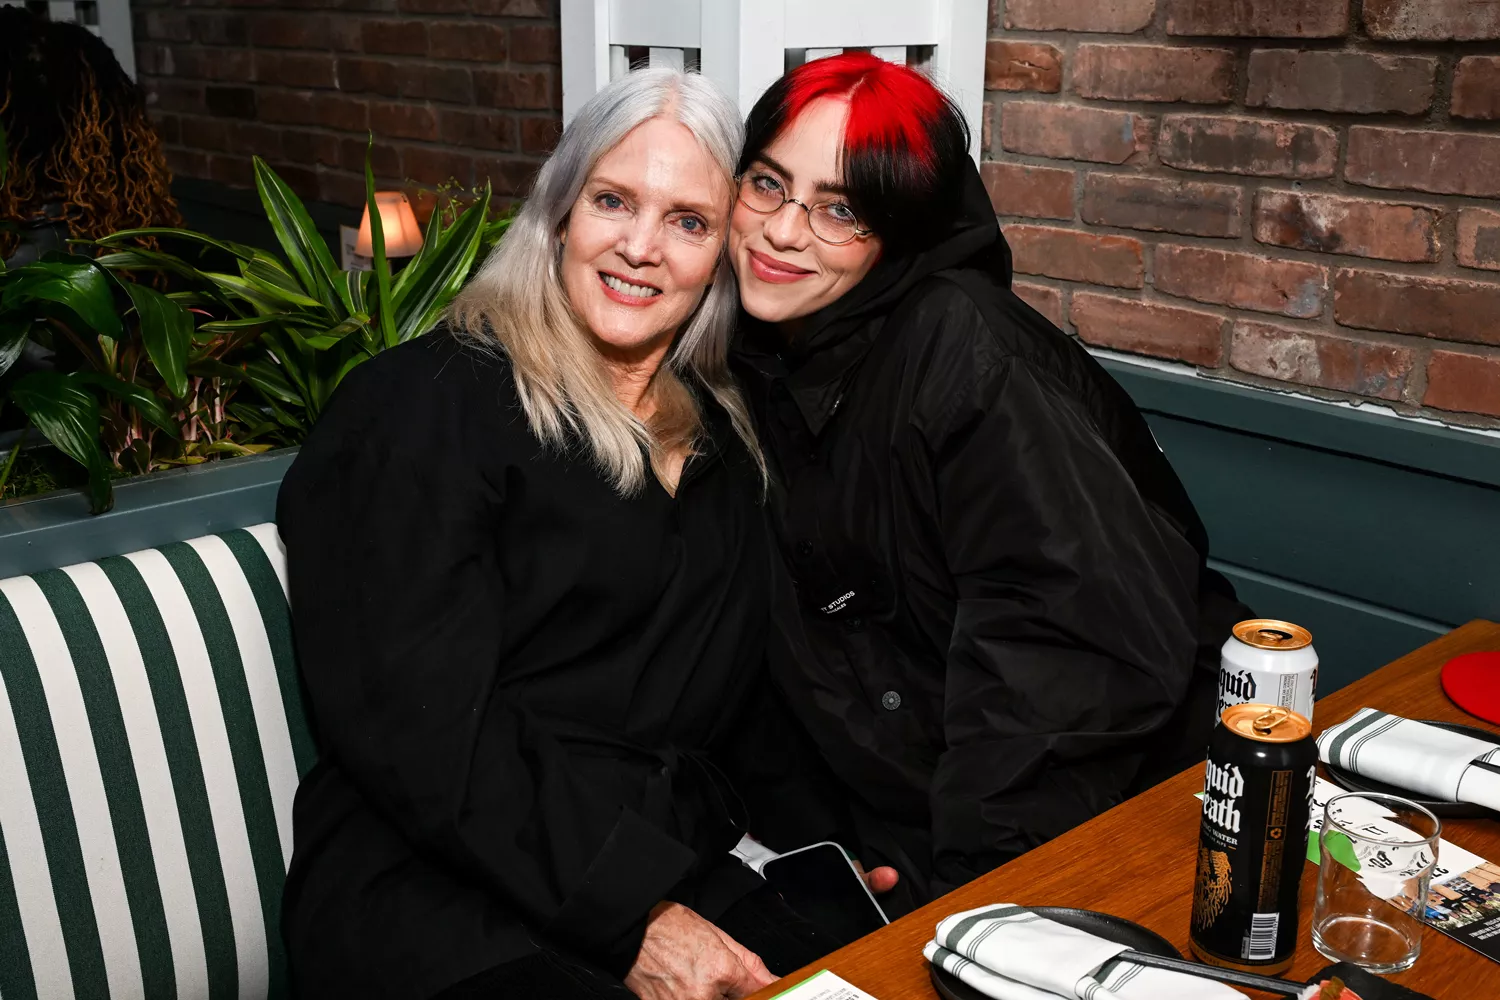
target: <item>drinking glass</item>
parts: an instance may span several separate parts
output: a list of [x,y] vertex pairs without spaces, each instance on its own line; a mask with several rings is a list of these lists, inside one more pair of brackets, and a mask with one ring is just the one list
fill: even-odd
[[1436,816],[1416,803],[1391,795],[1358,792],[1337,795],[1326,803],[1319,839],[1321,857],[1312,922],[1313,943],[1320,953],[1331,960],[1349,962],[1375,973],[1388,974],[1411,968],[1420,954],[1423,925],[1432,873],[1437,861],[1441,824]]

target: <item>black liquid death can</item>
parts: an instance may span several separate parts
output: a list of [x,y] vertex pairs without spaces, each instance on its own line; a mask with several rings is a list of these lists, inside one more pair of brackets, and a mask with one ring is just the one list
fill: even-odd
[[1274,975],[1290,967],[1297,940],[1299,888],[1305,861],[1310,802],[1317,756],[1308,718],[1279,705],[1243,704],[1226,708],[1211,736],[1208,752],[1190,938],[1191,952],[1206,963]]

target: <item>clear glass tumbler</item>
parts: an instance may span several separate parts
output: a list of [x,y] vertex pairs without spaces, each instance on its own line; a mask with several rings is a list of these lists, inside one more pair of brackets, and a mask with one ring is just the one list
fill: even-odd
[[1321,858],[1312,923],[1313,944],[1320,953],[1331,960],[1349,962],[1375,973],[1389,974],[1410,968],[1419,957],[1430,883],[1437,860],[1441,825],[1437,817],[1420,805],[1395,796],[1372,793],[1345,793],[1332,798],[1326,803],[1319,839]]

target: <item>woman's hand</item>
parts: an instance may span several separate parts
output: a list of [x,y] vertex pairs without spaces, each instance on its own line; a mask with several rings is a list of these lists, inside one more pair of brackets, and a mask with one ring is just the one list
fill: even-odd
[[738,1000],[775,981],[759,957],[692,910],[675,902],[663,902],[653,908],[637,959],[623,982],[643,1000]]

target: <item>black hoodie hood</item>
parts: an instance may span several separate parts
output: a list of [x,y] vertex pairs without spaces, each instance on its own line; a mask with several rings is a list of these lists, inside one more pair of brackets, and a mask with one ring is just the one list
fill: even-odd
[[878,334],[883,320],[917,285],[939,271],[960,267],[981,270],[1008,289],[1011,283],[1011,256],[980,174],[973,161],[965,158],[960,212],[946,234],[929,247],[914,253],[886,253],[857,286],[810,317],[790,344],[777,329],[742,312],[734,352],[735,365],[745,379],[788,378],[788,388],[813,427],[820,427],[835,404],[846,373],[857,364]]

